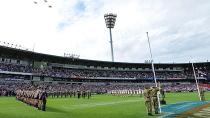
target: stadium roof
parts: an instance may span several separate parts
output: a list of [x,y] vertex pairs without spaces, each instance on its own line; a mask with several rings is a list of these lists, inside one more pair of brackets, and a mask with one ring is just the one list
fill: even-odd
[[[26,59],[37,61],[44,61],[54,63],[61,63],[68,64],[94,66],[98,66],[98,65],[106,67],[114,67],[112,66],[121,67],[125,67],[129,68],[136,67],[149,67],[150,69],[150,63],[136,63],[118,62],[114,62],[95,60],[89,60],[85,59],[71,58],[59,56],[52,55],[40,53],[24,50],[13,48],[2,46],[0,46],[0,56],[3,57],[13,58],[22,59]],[[170,67],[185,66],[189,66],[189,62],[185,63],[156,63],[155,65],[159,67]],[[205,65],[210,62],[203,62],[201,63],[196,63],[199,65]]]

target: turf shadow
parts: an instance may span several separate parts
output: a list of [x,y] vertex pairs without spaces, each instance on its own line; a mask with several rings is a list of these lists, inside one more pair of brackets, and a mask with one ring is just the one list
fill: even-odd
[[49,112],[54,112],[63,113],[67,113],[67,112],[58,108],[51,107],[47,107],[46,111]]

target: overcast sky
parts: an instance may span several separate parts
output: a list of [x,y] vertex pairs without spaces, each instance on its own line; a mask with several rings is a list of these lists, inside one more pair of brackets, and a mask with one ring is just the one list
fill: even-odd
[[[149,59],[149,53],[146,32],[149,32],[153,55],[155,62],[188,62],[192,58],[196,61],[203,61],[210,60],[210,0],[48,0],[48,2],[44,2],[44,0],[0,0],[0,43],[5,42],[12,44],[17,44],[30,49],[34,48],[36,52],[44,53],[62,56],[66,53],[78,54],[83,59],[87,59],[111,61],[109,31],[105,26],[104,15],[106,13],[112,12],[117,14],[117,18],[115,27],[112,31],[113,35],[113,40],[115,61],[122,62],[137,62],[141,63]],[[47,7],[51,4],[51,8]]]

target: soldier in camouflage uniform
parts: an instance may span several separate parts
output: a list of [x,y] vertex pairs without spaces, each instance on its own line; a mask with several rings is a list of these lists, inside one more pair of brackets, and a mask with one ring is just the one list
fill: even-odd
[[46,109],[46,101],[47,95],[46,91],[42,91],[38,89],[39,90],[17,90],[16,93],[16,99],[21,101],[29,105],[36,107],[40,110],[45,111]]
[[42,111],[46,111],[46,105],[47,99],[46,100],[47,96],[47,95],[46,91],[42,91],[41,94],[41,99],[42,103],[41,108]]
[[159,109],[158,96],[157,94],[160,89],[157,87],[152,87],[152,89],[150,93],[152,98],[152,103],[155,113],[155,114],[159,114]]
[[201,87],[200,88],[200,93],[201,101],[205,101],[204,89]]
[[145,86],[145,88],[143,92],[144,97],[145,101],[145,105],[147,109],[147,112],[149,116],[152,116],[152,100],[150,95],[151,95],[150,91],[151,93],[151,88],[150,90],[149,86]]
[[166,103],[165,96],[165,92],[163,86],[160,86],[160,91],[159,89],[160,93],[160,104],[161,104],[165,105]]
[[89,90],[88,89],[87,94],[88,100],[91,96],[91,91]]

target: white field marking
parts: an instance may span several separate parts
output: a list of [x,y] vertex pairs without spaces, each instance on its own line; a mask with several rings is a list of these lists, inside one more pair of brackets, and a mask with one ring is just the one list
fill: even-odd
[[198,112],[200,113],[209,113],[210,111],[202,110],[200,111]]
[[181,106],[177,107],[179,106],[173,108],[178,108],[178,110],[183,108],[186,107],[190,106],[194,104],[195,104],[197,103],[192,103],[194,102],[187,104],[180,107]]
[[205,108],[198,112],[193,114],[195,116],[203,117],[206,118],[210,116],[210,107],[206,108]]
[[78,109],[89,108],[100,106],[106,106],[118,104],[129,103],[137,102],[142,101],[144,100],[139,99],[141,100],[126,100],[122,101],[110,102],[102,102],[89,104],[85,104],[71,105],[67,106],[69,107],[65,106],[62,106],[62,108],[70,110]]
[[176,106],[172,108],[175,108],[177,110],[179,110],[192,105],[189,104],[188,104],[181,106]]
[[201,111],[198,112],[200,113],[207,113],[208,111],[201,110]]
[[202,109],[202,111],[210,111],[210,108],[204,108],[206,109]]
[[[181,103],[185,104],[183,103],[187,103],[191,101],[182,101],[184,102],[179,102],[171,104],[163,106],[160,108],[169,107],[167,106],[172,105],[170,106],[176,105]],[[174,108],[178,107],[176,106],[174,107],[172,108]]]
[[[159,118],[163,118],[167,116],[169,116],[173,114],[176,114],[172,112],[163,112],[167,114],[157,117]],[[181,108],[183,108],[189,106],[189,104],[182,106],[181,105],[172,107],[175,109],[179,109],[178,110]],[[180,102],[172,104],[169,105],[176,105],[182,103],[188,103],[190,101],[183,101],[185,102]],[[168,106],[164,106],[162,107],[166,107]],[[190,102],[190,104],[191,104],[191,103]]]
[[201,113],[195,113],[197,114],[193,114],[193,116],[198,116],[204,118],[206,118],[206,116],[205,116]]
[[[171,112],[163,112],[166,114],[162,116],[157,117],[159,118],[163,118],[170,115],[175,114]],[[172,108],[178,108],[179,109],[190,105],[191,104],[195,104],[193,102],[191,103],[186,105],[179,107],[181,106],[176,106]],[[175,105],[181,103],[187,103],[192,101],[184,101],[182,102],[175,103],[173,104],[169,104],[171,105]],[[206,112],[208,110],[209,112],[210,108],[210,107],[208,108],[204,108],[207,109]],[[161,108],[166,107],[168,106],[164,106]],[[199,113],[198,112],[198,114],[199,114]],[[201,112],[201,114],[202,114],[202,113]]]

